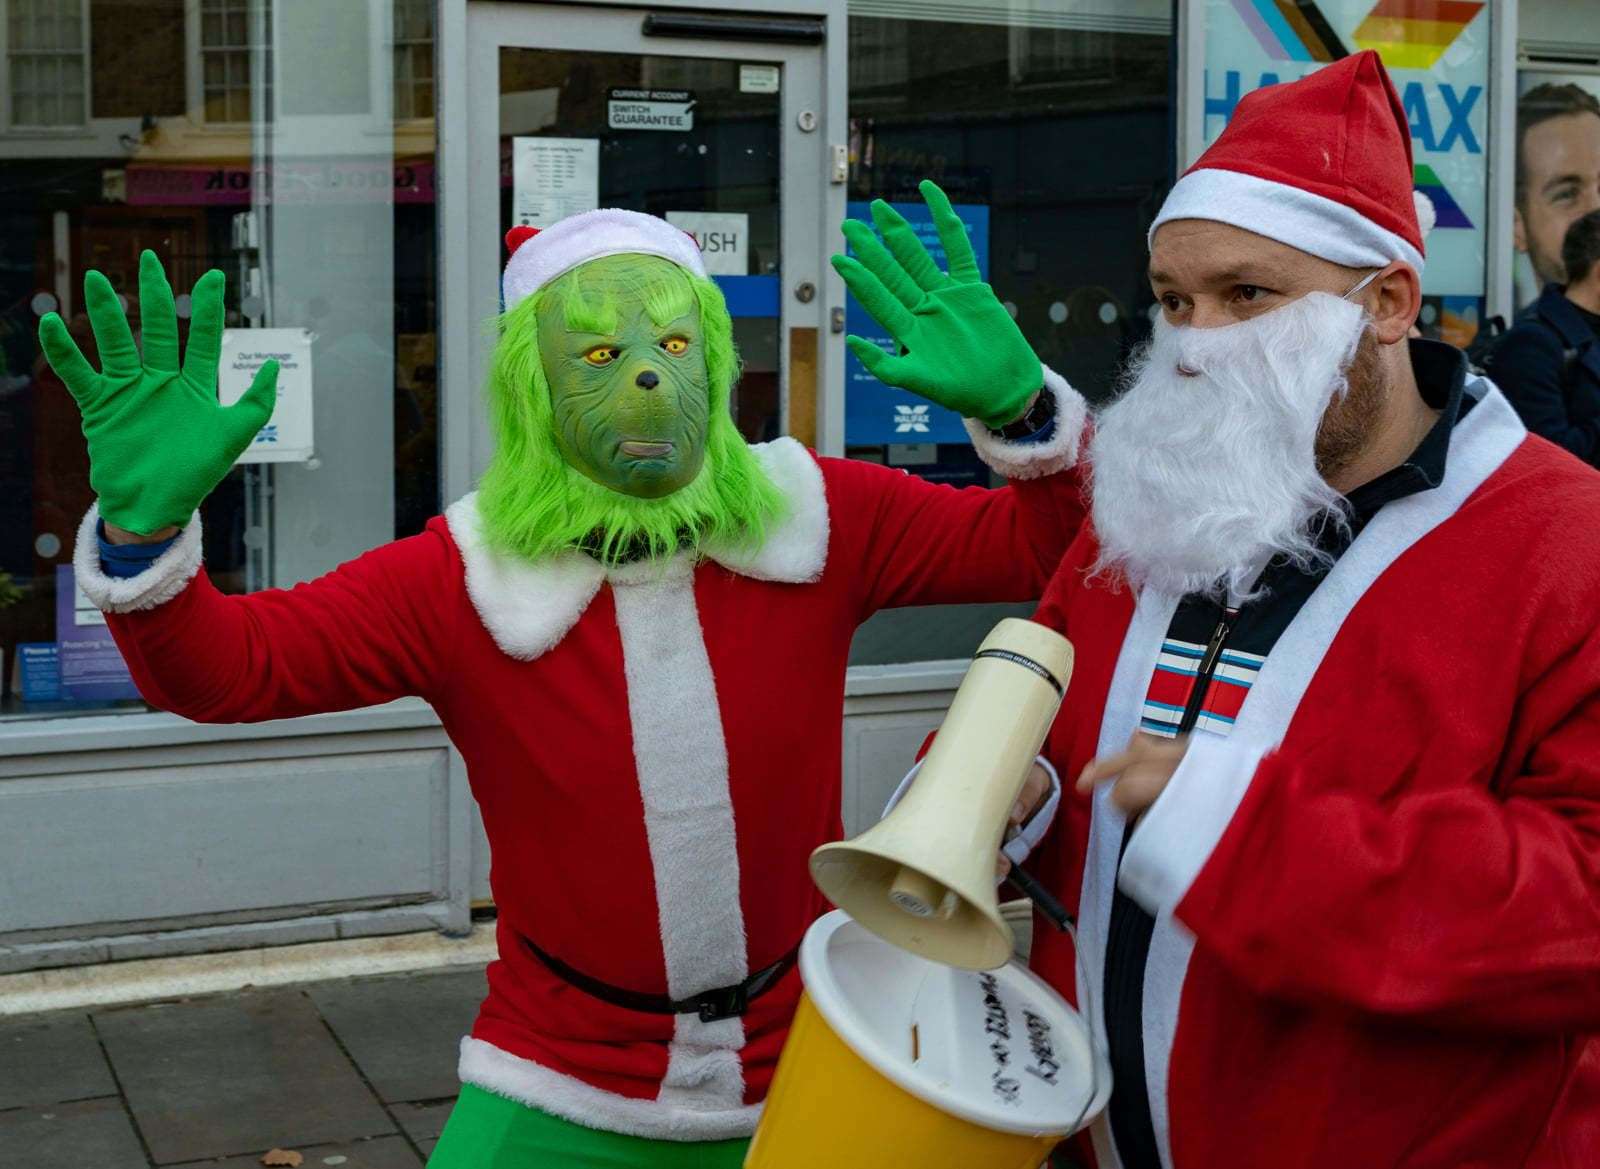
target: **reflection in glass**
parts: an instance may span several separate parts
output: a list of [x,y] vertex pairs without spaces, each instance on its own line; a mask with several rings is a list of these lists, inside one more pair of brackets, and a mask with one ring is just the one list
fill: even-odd
[[[209,267],[225,272],[227,326],[311,328],[319,463],[236,467],[201,508],[207,570],[223,592],[295,583],[386,540],[416,532],[438,509],[433,72],[433,3],[334,5],[286,0],[5,0],[8,123],[0,134],[0,720],[61,715],[97,707],[84,701],[22,700],[19,645],[52,647],[68,622],[93,621],[58,590],[58,569],[70,564],[78,523],[94,498],[76,408],[38,352],[38,316],[58,310],[89,360],[98,360],[80,297],[84,272],[101,269],[128,303],[138,331],[137,261],[145,247],[161,257],[182,307],[194,282]],[[352,93],[393,94],[395,111],[349,108]],[[270,83],[275,70],[297,97],[294,110],[284,110]],[[180,338],[187,338],[188,312],[180,310]]]
[[[928,177],[939,183],[955,203],[987,208],[990,281],[1041,358],[1092,400],[1110,394],[1119,362],[1148,331],[1145,230],[1171,181],[1170,6],[1145,0],[1085,5],[963,6],[966,22],[886,16],[901,7],[880,0],[852,0],[850,30],[850,199],[918,203],[917,182]],[[1000,615],[1030,613],[1032,606],[953,606],[879,613],[860,630],[852,649],[852,663],[869,664],[966,657]],[[994,478],[967,444],[902,445],[890,433],[847,437],[848,453],[956,485],[988,485]],[[996,10],[996,23],[972,23],[971,13]],[[1081,7],[1101,14],[1072,23]]]
[[[728,215],[742,229],[744,260],[730,267],[726,257],[708,257],[708,269],[728,298],[743,368],[734,403],[736,421],[748,440],[765,441],[780,433],[777,284],[780,265],[778,93],[741,93],[738,62],[729,60],[504,48],[500,50],[501,222],[508,228],[520,221],[546,227],[516,213],[515,140],[545,137],[591,141],[597,154],[598,190],[582,193],[587,203],[561,206],[562,214],[597,206],[628,208],[673,219],[683,213]],[[613,90],[686,92],[693,103],[691,129],[673,130],[611,127],[610,103]]]

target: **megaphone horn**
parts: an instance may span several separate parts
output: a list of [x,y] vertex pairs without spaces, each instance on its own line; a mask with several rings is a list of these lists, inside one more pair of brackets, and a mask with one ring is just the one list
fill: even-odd
[[1014,936],[999,912],[994,865],[1013,806],[1059,708],[1072,671],[1073,651],[1068,639],[1035,622],[1010,617],[998,623],[979,648],[915,781],[897,807],[879,824],[849,841],[825,845],[814,851],[809,862],[813,879],[829,900],[886,941],[921,956],[964,969],[983,970],[1002,966],[1011,955]]

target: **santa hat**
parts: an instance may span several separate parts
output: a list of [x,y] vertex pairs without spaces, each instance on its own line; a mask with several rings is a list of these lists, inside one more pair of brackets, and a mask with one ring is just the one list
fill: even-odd
[[1342,59],[1298,81],[1256,89],[1241,100],[1224,132],[1174,185],[1150,228],[1149,240],[1163,223],[1178,219],[1202,219],[1231,224],[1350,268],[1379,267],[1400,259],[1421,271],[1424,257],[1423,237],[1433,224],[1433,208],[1426,196],[1414,191],[1409,124],[1395,90],[1376,52],[1364,51]]
[[512,227],[505,240],[511,254],[503,273],[502,290],[506,310],[564,273],[591,260],[617,254],[641,254],[662,257],[703,278],[706,274],[699,247],[690,235],[655,216],[625,209],[603,208],[569,216],[542,230],[530,227]]

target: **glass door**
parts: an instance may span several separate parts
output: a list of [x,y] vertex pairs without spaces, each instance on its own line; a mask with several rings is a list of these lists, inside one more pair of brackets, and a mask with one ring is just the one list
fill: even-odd
[[[820,45],[724,39],[710,21],[711,36],[652,35],[649,15],[641,9],[480,3],[469,7],[470,240],[474,318],[485,321],[497,311],[504,233],[515,224],[543,227],[568,214],[599,207],[620,207],[661,216],[694,236],[729,305],[744,369],[732,401],[736,423],[752,443],[789,433],[815,444],[818,391],[817,348],[827,256],[822,229],[826,191]],[[474,386],[483,385],[488,339],[475,352]],[[488,447],[479,446],[474,461],[480,471]]]

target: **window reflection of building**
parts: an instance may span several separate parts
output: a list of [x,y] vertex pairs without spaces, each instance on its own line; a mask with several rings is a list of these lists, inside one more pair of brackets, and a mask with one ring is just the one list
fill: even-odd
[[88,0],[10,0],[5,29],[9,108],[8,125],[14,128],[81,127],[87,119]]
[[[438,508],[433,77],[432,0],[328,6],[277,0],[0,0],[0,305],[0,581],[0,720],[19,713],[16,645],[56,640],[56,568],[70,562],[78,521],[94,497],[76,409],[37,351],[38,316],[58,310],[91,362],[97,357],[80,296],[85,270],[101,269],[128,304],[132,327],[138,332],[137,262],[144,247],[158,252],[178,294],[180,337],[187,333],[188,288],[209,267],[225,272],[227,325],[310,326],[317,332],[318,438],[333,465],[321,473],[298,466],[236,468],[202,507],[207,569],[224,592],[294,582],[392,537],[416,531]],[[339,487],[341,442],[369,447],[358,493]],[[287,109],[270,84],[277,71],[299,103]],[[328,56],[359,63],[359,78],[324,67]],[[334,376],[351,352],[370,356],[354,370]],[[320,315],[303,288],[323,292]]]
[[393,40],[394,114],[396,120],[431,117],[434,109],[433,72],[434,0],[394,0]]
[[[247,0],[201,0],[199,51],[201,65],[203,118],[209,124],[248,124],[251,120],[252,89],[254,81],[253,49],[271,43],[270,8]],[[264,62],[259,77],[263,108],[270,109],[271,70]],[[259,34],[252,28],[259,22]]]

